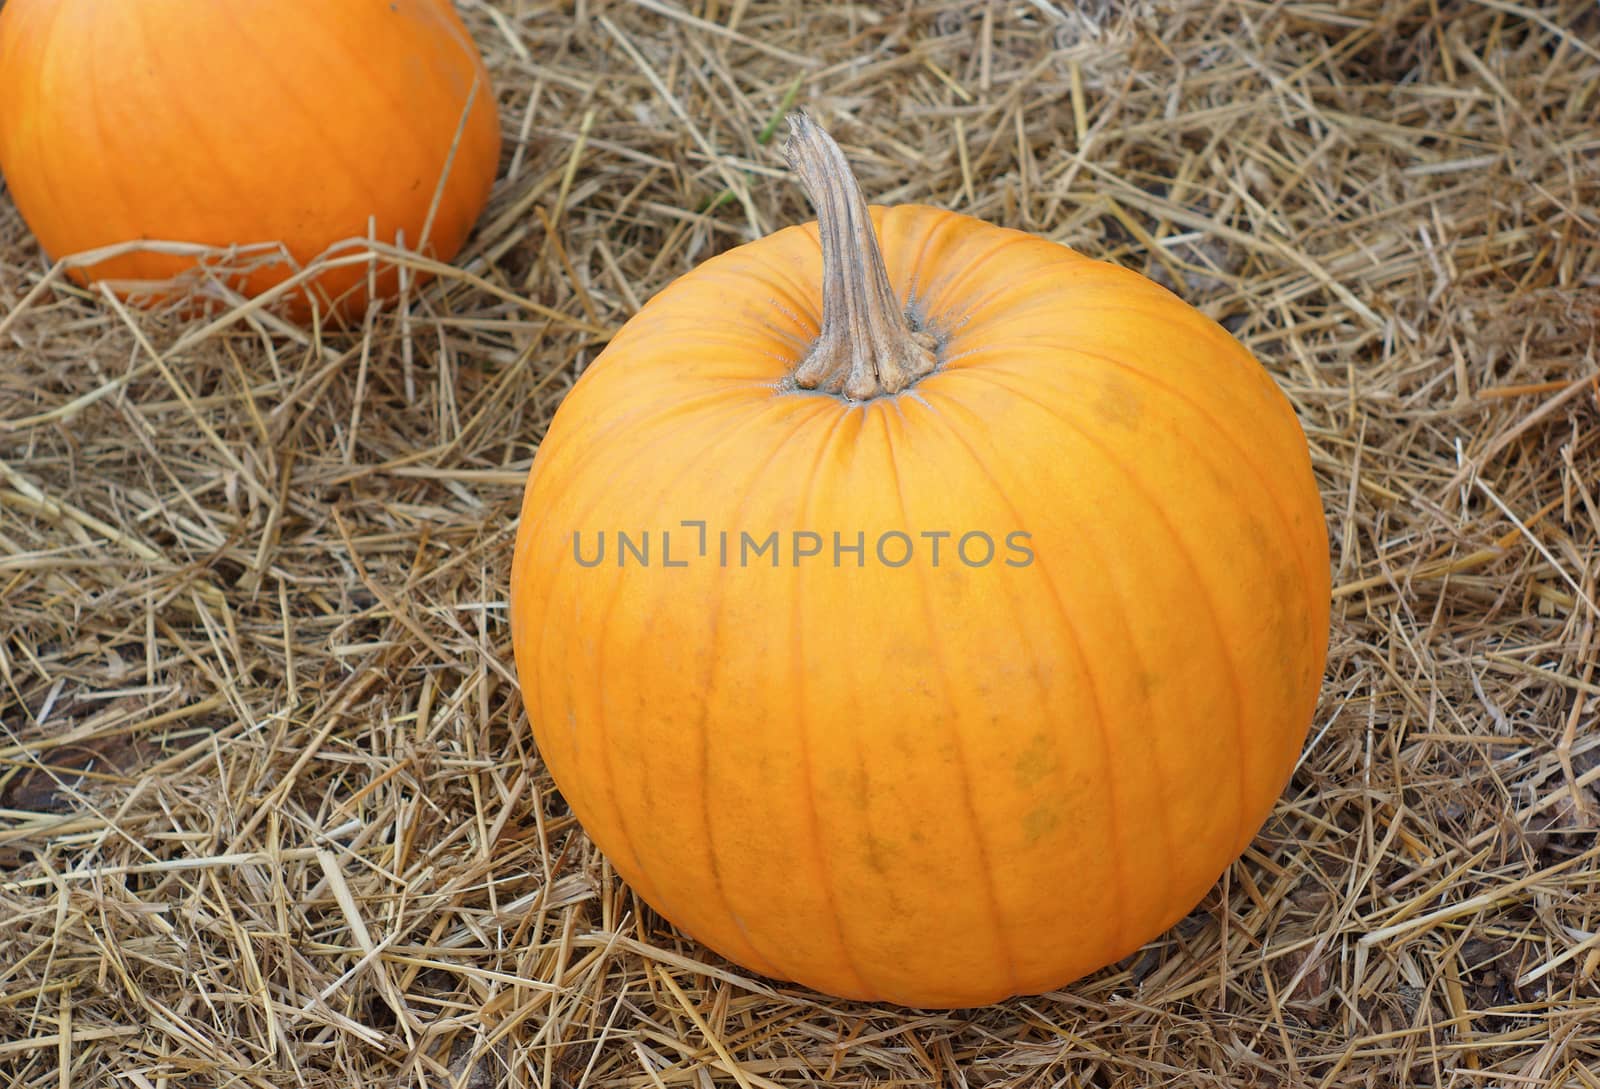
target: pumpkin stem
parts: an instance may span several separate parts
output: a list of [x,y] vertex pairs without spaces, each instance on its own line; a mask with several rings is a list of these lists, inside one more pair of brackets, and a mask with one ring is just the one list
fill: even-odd
[[829,134],[802,110],[788,116],[791,132],[785,147],[786,158],[818,212],[823,268],[823,308],[820,336],[794,373],[795,384],[859,401],[903,390],[936,367],[935,337],[913,329],[891,285],[866,203],[844,154]]

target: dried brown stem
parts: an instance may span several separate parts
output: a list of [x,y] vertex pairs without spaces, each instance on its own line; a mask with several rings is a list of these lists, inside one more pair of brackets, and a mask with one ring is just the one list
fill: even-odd
[[936,367],[935,339],[926,332],[913,330],[891,286],[866,203],[843,152],[823,128],[801,110],[790,115],[791,134],[785,149],[786,157],[817,210],[823,258],[823,316],[820,337],[794,373],[799,387],[837,394],[858,401],[902,391]]

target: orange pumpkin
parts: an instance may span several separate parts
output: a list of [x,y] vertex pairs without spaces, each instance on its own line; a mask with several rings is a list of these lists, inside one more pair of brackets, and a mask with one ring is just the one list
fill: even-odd
[[710,260],[657,295],[619,332],[562,403],[530,472],[510,579],[516,666],[541,755],[583,827],[643,899],[684,931],[747,968],[841,996],[955,1008],[1055,988],[1127,955],[1187,914],[1253,838],[1290,776],[1313,713],[1326,656],[1330,589],[1326,527],[1303,432],[1272,378],[1230,334],[1155,283],[1052,242],[931,207],[866,208],[836,144],[800,117],[789,150],[822,222],[786,229]]
[[[249,296],[269,288],[341,242],[372,237],[450,260],[485,205],[498,164],[500,137],[495,100],[480,55],[450,4],[436,0],[7,0],[0,12],[0,169],[23,217],[53,258],[139,240],[275,248],[246,258],[255,266],[232,284]],[[194,267],[192,256],[133,251],[84,268],[79,279],[117,281],[120,293],[137,293],[138,282],[165,281]],[[361,261],[321,273],[310,290],[316,298],[357,314],[364,306],[369,268]],[[378,278],[378,294],[393,295],[399,277],[387,267]]]

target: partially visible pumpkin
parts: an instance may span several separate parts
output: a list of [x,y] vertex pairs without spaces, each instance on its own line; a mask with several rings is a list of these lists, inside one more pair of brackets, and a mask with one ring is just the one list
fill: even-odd
[[513,562],[510,601],[517,670],[540,753],[584,828],[640,896],[688,933],[749,968],[839,995],[940,1008],[1055,988],[1128,954],[1188,913],[1255,835],[1293,770],[1316,703],[1327,649],[1330,587],[1326,526],[1303,431],[1273,379],[1227,331],[1152,281],[1042,239],[929,207],[867,208],[836,145],[799,117],[791,154],[822,221],[781,231],[710,260],[654,297],[615,337],[562,403],[530,473]]
[[[453,259],[485,204],[497,167],[501,140],[495,100],[481,56],[450,3],[442,0],[7,0],[0,10],[0,170],[24,219],[54,259],[129,241],[160,240],[226,247],[281,243],[288,256],[267,257],[233,285],[249,296],[264,291],[340,242],[371,237],[443,260]],[[80,280],[164,281],[193,267],[190,257],[137,251],[96,263],[80,273]],[[361,263],[321,273],[310,289],[318,301],[357,314],[366,302],[369,268]],[[398,274],[388,267],[376,279],[380,296],[396,291]]]

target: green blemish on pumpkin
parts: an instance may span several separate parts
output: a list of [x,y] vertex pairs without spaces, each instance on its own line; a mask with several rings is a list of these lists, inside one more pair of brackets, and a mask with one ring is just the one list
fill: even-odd
[[1026,748],[1017,755],[1014,764],[1014,774],[1018,787],[1031,787],[1056,771],[1059,763],[1059,757],[1049,734],[1042,732],[1035,735]]
[[1051,833],[1059,825],[1061,817],[1060,811],[1047,802],[1040,804],[1023,819],[1023,830],[1026,841],[1030,844],[1036,843]]

